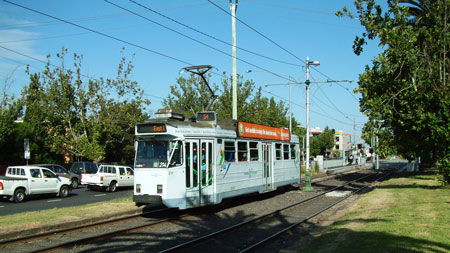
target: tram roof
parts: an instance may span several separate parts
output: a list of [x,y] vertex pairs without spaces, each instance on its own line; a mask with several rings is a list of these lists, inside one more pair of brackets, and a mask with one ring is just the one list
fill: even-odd
[[[161,125],[161,126],[165,125],[180,129],[187,128],[201,128],[215,130],[224,130],[231,131],[235,137],[238,137],[238,126],[241,122],[236,120],[228,119],[217,119],[216,124],[209,122],[197,122],[191,119],[187,120],[180,120],[168,118],[169,119],[150,119],[143,122],[137,124],[137,127],[141,126],[150,125],[150,126],[157,125]],[[298,136],[292,134],[288,140],[285,139],[280,141],[288,141],[296,143],[300,142]],[[252,137],[255,139],[263,139],[265,138]],[[261,126],[266,127],[268,126],[258,125]],[[276,139],[270,139],[273,140],[278,140]],[[247,123],[243,122],[246,124],[251,124]],[[245,138],[246,136],[242,137]]]
[[[216,124],[214,124],[206,122],[197,122],[190,120],[184,120],[184,121],[168,118],[170,119],[150,119],[143,122],[137,124],[138,126],[142,125],[151,124],[166,124],[170,126],[178,128],[179,127],[188,127],[211,128],[216,128]],[[238,121],[230,119],[218,119],[217,122],[217,126],[218,126],[222,129],[236,131]]]

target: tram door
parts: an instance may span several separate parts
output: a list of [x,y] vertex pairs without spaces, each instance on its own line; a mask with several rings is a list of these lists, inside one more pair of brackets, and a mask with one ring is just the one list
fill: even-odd
[[213,201],[214,190],[213,183],[214,178],[213,169],[213,144],[213,140],[191,140],[185,142],[185,146],[186,154],[185,158],[186,168],[186,198],[188,202],[188,206],[196,206],[206,204]]
[[270,143],[262,143],[263,149],[263,174],[265,182],[264,189],[266,191],[272,190],[273,186],[272,185],[272,170],[273,166],[272,165],[272,147]]

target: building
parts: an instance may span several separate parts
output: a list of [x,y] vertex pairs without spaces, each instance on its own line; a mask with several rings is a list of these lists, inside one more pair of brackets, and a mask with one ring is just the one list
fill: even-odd
[[334,150],[339,150],[342,155],[342,153],[344,150],[348,150],[352,148],[351,138],[351,134],[350,133],[346,133],[342,131],[335,131],[335,143]]

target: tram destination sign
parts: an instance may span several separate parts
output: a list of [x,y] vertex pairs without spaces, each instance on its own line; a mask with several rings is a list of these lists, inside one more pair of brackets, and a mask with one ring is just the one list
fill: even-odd
[[290,133],[288,129],[271,127],[267,126],[249,123],[243,122],[239,122],[237,132],[240,137],[256,138],[261,139],[279,140],[284,141],[290,141]]
[[140,134],[147,133],[162,133],[167,131],[166,126],[165,124],[151,123],[145,123],[143,124],[137,125],[137,133],[142,133]]

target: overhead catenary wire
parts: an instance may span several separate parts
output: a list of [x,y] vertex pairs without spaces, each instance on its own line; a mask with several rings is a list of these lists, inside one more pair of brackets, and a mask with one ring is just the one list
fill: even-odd
[[[260,32],[243,21],[237,17],[234,16],[234,18],[244,25],[258,34],[268,40],[275,45],[295,58],[301,62],[305,64],[306,64],[306,62],[295,55],[277,43],[265,35]],[[227,14],[233,17],[233,14],[230,13],[221,7],[214,3],[210,0],[207,1],[209,2],[216,7]]]
[[[89,28],[84,27],[70,22],[65,22],[67,21],[52,16],[20,5],[11,2],[6,0],[3,1],[23,8],[24,8],[42,15],[44,15],[55,19],[78,27],[87,30],[91,32],[96,33],[101,35],[121,42],[127,44],[137,47],[146,51],[149,51],[158,55],[169,58],[176,61],[181,62],[188,65],[194,65],[190,63],[164,54],[135,44],[124,40],[119,38],[114,37],[94,30]],[[265,70],[269,73],[274,73],[272,72],[264,69],[257,66],[251,65],[259,69]],[[281,77],[285,80],[287,78]]]
[[[103,0],[106,2],[121,9],[134,14],[135,15],[144,19],[152,23],[162,27],[191,40],[192,40],[213,50],[221,53],[228,56],[233,57],[232,55],[219,49],[205,43],[192,37],[182,33],[160,23],[141,15],[133,11],[116,4],[111,2],[107,0]],[[288,80],[287,78],[283,76],[264,68],[242,59],[238,57],[234,57],[238,60],[258,69],[262,70],[266,72],[281,78],[284,79]]]
[[129,45],[133,46],[152,53],[159,55],[163,57],[168,58],[181,63],[188,65],[193,65],[193,64],[165,54],[147,48],[128,41],[109,35],[89,28],[84,26],[79,25],[75,23],[59,18],[28,7],[13,2],[6,0],[2,0],[5,2],[16,6],[47,17],[66,23],[77,27],[86,30],[103,36],[120,42]]
[[[169,20],[182,26],[207,37],[220,42],[227,45],[232,46],[234,45],[230,43],[216,37],[208,34],[197,29],[187,25],[170,17],[159,12],[147,6],[140,4],[133,0],[128,0],[131,2],[156,14]],[[248,50],[238,46],[236,46],[236,48],[251,54],[270,60],[289,65],[296,66],[300,67],[301,65],[279,60],[271,57],[265,56],[261,54]]]
[[[58,25],[62,23],[60,22],[42,22],[38,23],[32,22],[24,22],[22,23],[13,24],[5,25],[0,25],[0,29],[14,29],[18,28],[37,27],[43,26]],[[69,20],[69,21],[74,22],[79,22],[92,21],[106,19],[110,19],[125,16],[132,15],[130,14],[124,13],[120,13],[118,14],[113,14],[96,16],[74,19]],[[194,6],[203,5],[207,4],[204,2],[198,2],[194,3],[184,4],[178,6],[174,6],[166,8],[164,8],[164,10],[168,10],[180,8],[184,8]]]
[[[306,62],[295,55],[288,50],[286,49],[276,42],[260,32],[237,17],[234,18],[247,27],[275,45],[296,59],[305,64],[306,64]],[[207,1],[228,15],[233,16],[233,15],[221,7],[214,3],[210,0]],[[325,77],[330,80],[334,80],[322,72],[313,67],[311,68],[316,71]],[[348,88],[343,87],[339,82],[335,82],[342,88],[343,88],[349,92],[353,97],[356,101],[360,101],[348,90]]]
[[[33,60],[36,61],[40,62],[44,64],[47,64],[52,67],[61,71],[65,71],[66,72],[70,70],[68,69],[64,69],[47,61],[47,62],[34,57],[3,46],[0,45],[0,48],[14,53]],[[38,70],[42,71],[42,69],[25,63],[12,59],[6,57],[0,56],[1,57],[17,63],[22,65],[29,66]],[[144,96],[151,97],[158,99],[162,101],[164,100],[164,98],[154,95],[143,93]],[[82,76],[91,80],[95,81],[99,81],[98,79],[90,76],[86,75],[80,73],[80,76]]]
[[[314,110],[309,110],[312,112],[316,114],[333,120],[342,124],[349,125],[349,126],[353,126],[353,124],[351,123],[346,122],[339,120],[328,114],[324,114],[316,111]],[[261,89],[262,91],[272,95],[273,96],[278,98],[284,101],[289,103],[289,100],[286,99],[271,92],[263,89]],[[293,102],[291,103],[294,105],[300,107],[303,109],[307,108],[303,105]]]

